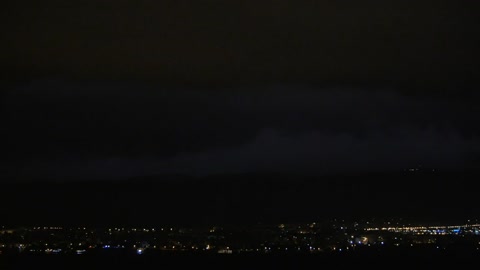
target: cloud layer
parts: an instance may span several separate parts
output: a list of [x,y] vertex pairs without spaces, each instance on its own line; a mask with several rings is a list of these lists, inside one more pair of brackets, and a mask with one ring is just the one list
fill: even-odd
[[141,85],[104,83],[78,83],[62,81],[42,81],[19,87],[7,93],[4,100],[3,128],[8,139],[4,141],[2,158],[6,175],[37,174],[66,177],[74,175],[88,178],[144,175],[168,172],[198,174],[265,171],[272,172],[299,172],[318,173],[348,171],[400,170],[405,167],[422,165],[447,169],[472,167],[479,161],[479,130],[472,121],[479,116],[473,99],[433,97],[418,95],[409,96],[396,89],[324,87],[289,85],[277,85],[235,88],[207,89],[191,88],[175,89]]

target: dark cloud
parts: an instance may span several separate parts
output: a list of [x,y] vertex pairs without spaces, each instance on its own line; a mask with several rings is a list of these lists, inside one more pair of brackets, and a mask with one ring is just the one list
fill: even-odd
[[247,144],[229,149],[215,150],[198,154],[181,154],[167,161],[168,167],[164,162],[158,163],[161,167],[176,168],[176,172],[187,172],[196,174],[257,172],[310,174],[368,172],[400,171],[407,168],[421,166],[446,170],[465,168],[469,161],[469,154],[480,151],[480,143],[479,139],[467,140],[455,134],[446,134],[433,130],[410,129],[410,130],[395,130],[392,135],[381,131],[372,132],[360,138],[347,133],[327,134],[317,131],[291,136],[283,136],[273,130],[262,131],[254,141]]
[[168,88],[149,85],[104,83],[77,83],[65,81],[42,81],[16,88],[4,96],[3,129],[7,139],[2,142],[4,164],[10,164],[4,168],[6,175],[37,175],[84,178],[129,176],[165,173],[182,173],[201,174],[231,172],[272,171],[321,173],[343,171],[396,170],[420,164],[445,169],[460,169],[478,165],[480,131],[472,120],[479,117],[475,101],[477,97],[449,99],[443,97],[429,98],[408,95],[397,89],[322,87],[291,85],[281,85],[229,88]]

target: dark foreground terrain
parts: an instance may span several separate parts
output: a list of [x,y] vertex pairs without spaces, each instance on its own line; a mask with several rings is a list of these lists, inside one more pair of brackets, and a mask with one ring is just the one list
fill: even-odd
[[333,267],[337,268],[352,267],[365,269],[370,267],[404,269],[411,268],[416,270],[420,267],[428,269],[445,266],[450,267],[468,267],[475,266],[480,258],[480,252],[454,252],[398,251],[393,253],[384,252],[368,254],[317,254],[313,255],[277,254],[268,255],[236,254],[231,255],[219,254],[204,255],[200,254],[154,254],[132,255],[120,254],[98,255],[30,255],[0,256],[0,269],[133,269],[172,269],[176,268],[185,269],[303,269],[320,269],[326,267]]

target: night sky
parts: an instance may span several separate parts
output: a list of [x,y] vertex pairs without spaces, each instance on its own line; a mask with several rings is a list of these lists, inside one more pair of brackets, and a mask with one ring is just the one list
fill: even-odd
[[183,174],[195,176],[247,173],[286,173],[314,175],[343,173],[396,172],[419,166],[444,171],[472,170],[480,166],[480,131],[477,121],[480,116],[478,107],[480,26],[476,1],[286,1],[133,1],[117,0],[79,1],[27,1],[6,2],[0,12],[0,26],[2,34],[0,61],[1,108],[0,177],[3,182],[30,179],[54,179],[62,181],[93,179],[116,179],[167,174]]

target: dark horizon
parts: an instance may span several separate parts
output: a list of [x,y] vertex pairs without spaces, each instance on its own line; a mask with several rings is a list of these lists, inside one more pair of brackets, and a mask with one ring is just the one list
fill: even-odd
[[361,175],[367,179],[360,180],[355,174],[348,177],[333,176],[321,178],[309,176],[301,178],[295,175],[226,175],[215,177],[183,177],[173,176],[161,178],[154,177],[138,178],[122,181],[97,181],[55,182],[5,183],[1,186],[10,192],[1,198],[1,205],[11,205],[2,211],[5,221],[11,225],[52,226],[82,225],[97,226],[147,226],[164,225],[181,226],[236,225],[313,222],[336,218],[352,221],[357,220],[388,218],[400,218],[417,222],[444,222],[457,223],[472,219],[480,218],[480,213],[475,207],[477,193],[472,183],[480,174],[438,173],[426,173],[404,172],[396,174]]

